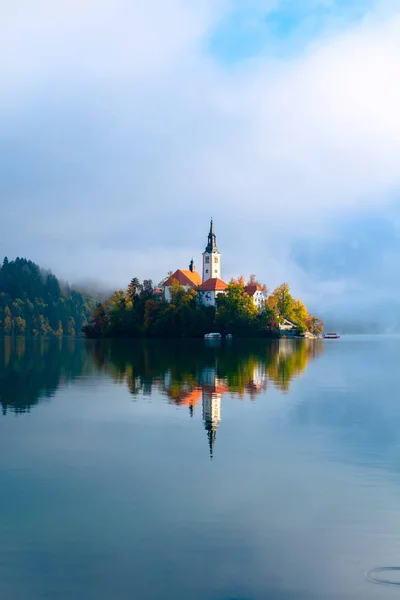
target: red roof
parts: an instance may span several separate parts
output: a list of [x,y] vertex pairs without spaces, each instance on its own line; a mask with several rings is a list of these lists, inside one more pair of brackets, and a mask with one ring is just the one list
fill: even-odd
[[251,285],[246,285],[244,289],[245,291],[249,296],[253,296],[256,292],[257,291],[261,291],[261,287],[259,285],[255,284],[249,284]]
[[170,286],[175,279],[181,286],[199,286],[202,281],[200,276],[197,271],[183,270],[179,269],[171,275],[163,285],[166,287]]
[[199,290],[200,291],[222,291],[226,290],[228,286],[225,282],[218,278],[211,278],[206,281],[200,285]]

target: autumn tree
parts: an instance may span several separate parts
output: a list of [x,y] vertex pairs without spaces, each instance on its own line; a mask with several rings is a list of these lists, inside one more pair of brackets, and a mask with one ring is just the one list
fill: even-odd
[[289,318],[293,308],[293,298],[290,292],[290,288],[287,283],[283,283],[275,289],[270,296],[268,300],[268,305],[272,308],[276,309],[279,315],[283,317]]
[[243,287],[246,285],[245,277],[242,275],[240,275],[240,276],[236,278],[232,277],[230,281],[230,284],[232,284]]
[[307,322],[307,328],[309,331],[315,335],[321,335],[324,329],[324,321],[312,315],[308,315]]
[[8,306],[6,306],[4,310],[4,326],[3,324],[4,333],[7,335],[11,334],[13,329],[13,320],[11,316],[11,312]]
[[305,330],[307,329],[308,313],[307,309],[303,302],[293,298],[291,310],[289,316],[295,323],[299,325],[301,329]]
[[23,335],[25,334],[26,326],[26,321],[21,316],[17,316],[14,320],[16,331],[17,334],[19,335]]

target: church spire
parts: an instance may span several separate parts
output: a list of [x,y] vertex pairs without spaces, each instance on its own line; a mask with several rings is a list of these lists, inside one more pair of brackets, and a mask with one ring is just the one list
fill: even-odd
[[216,237],[214,229],[213,219],[211,217],[210,226],[210,230],[208,236],[208,242],[205,251],[208,253],[218,252],[217,246],[216,243]]

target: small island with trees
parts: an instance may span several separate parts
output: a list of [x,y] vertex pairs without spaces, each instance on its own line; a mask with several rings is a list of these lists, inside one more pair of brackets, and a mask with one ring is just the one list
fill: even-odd
[[[133,278],[126,291],[115,291],[111,297],[104,302],[98,303],[93,312],[92,319],[83,329],[86,336],[92,338],[142,337],[157,338],[199,338],[212,331],[233,335],[239,337],[267,337],[274,338],[292,336],[302,336],[315,337],[322,333],[324,324],[321,320],[309,313],[303,302],[294,298],[287,283],[280,284],[271,294],[266,293],[267,297],[262,308],[256,306],[252,298],[246,291],[246,287],[257,284],[253,275],[247,284],[243,277],[231,280],[224,294],[219,294],[216,299],[216,306],[205,306],[200,302],[197,290],[193,287],[187,290],[176,281],[172,282],[170,289],[170,302],[166,300],[159,287],[154,288],[152,280],[145,280],[141,283],[138,278]],[[288,321],[294,325],[289,331],[281,326]]]
[[[107,299],[100,299],[79,291],[60,281],[49,271],[44,270],[30,260],[18,257],[14,262],[4,258],[0,271],[0,335],[45,336],[70,336],[83,335],[88,338],[202,338],[206,334],[212,332],[248,338],[317,337],[323,332],[324,322],[310,314],[302,301],[293,297],[287,283],[280,284],[270,294],[265,284],[261,285],[253,274],[246,283],[243,276],[226,283],[218,278],[208,278],[205,283],[194,270],[192,260],[190,270],[172,272],[156,287],[150,279],[141,282],[137,277],[132,279],[126,290],[117,290]],[[208,289],[214,289],[213,295],[204,291]],[[209,263],[204,260],[204,269]]]
[[87,337],[199,338],[211,332],[242,337],[278,337],[298,336],[315,337],[322,333],[323,322],[309,313],[303,302],[294,298],[287,283],[280,284],[270,295],[265,284],[261,284],[253,274],[247,282],[244,277],[232,278],[228,284],[222,280],[221,254],[217,246],[213,220],[211,219],[206,247],[202,255],[202,276],[197,272],[192,258],[188,269],[181,269],[171,272],[155,289],[151,280],[145,280],[141,283],[137,277],[132,279],[127,289],[114,292],[110,299],[97,305],[90,323],[82,329]]

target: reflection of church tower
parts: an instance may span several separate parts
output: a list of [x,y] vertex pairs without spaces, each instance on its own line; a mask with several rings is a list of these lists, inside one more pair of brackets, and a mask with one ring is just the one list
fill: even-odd
[[215,387],[203,386],[202,397],[203,418],[209,444],[210,452],[210,457],[213,458],[213,453],[217,431],[221,418],[221,402],[222,394],[215,391]]
[[216,244],[216,237],[214,229],[213,221],[211,218],[210,227],[210,232],[209,230],[207,245],[203,254],[203,275],[202,277],[203,283],[209,279],[213,278],[217,278],[221,279],[221,257]]

